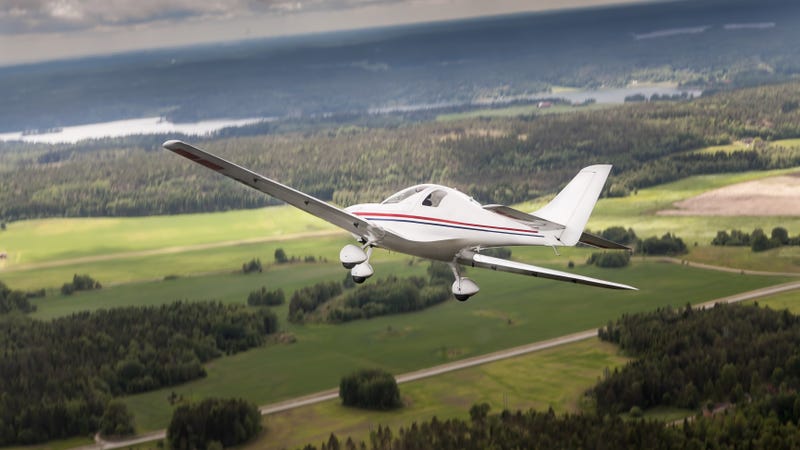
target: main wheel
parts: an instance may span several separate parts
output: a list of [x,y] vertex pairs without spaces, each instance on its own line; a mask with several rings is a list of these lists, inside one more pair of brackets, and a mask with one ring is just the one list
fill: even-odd
[[459,301],[463,302],[469,299],[471,297],[468,295],[458,294],[454,294],[455,298]]
[[366,278],[365,277],[353,276],[352,278],[355,283],[360,284],[364,283],[366,280]]
[[348,270],[351,269],[357,265],[354,263],[342,263],[343,267]]

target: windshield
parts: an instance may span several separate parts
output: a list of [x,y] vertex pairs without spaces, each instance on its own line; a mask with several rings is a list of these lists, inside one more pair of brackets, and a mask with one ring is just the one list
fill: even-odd
[[389,204],[398,203],[408,198],[413,195],[422,191],[429,187],[429,185],[420,185],[411,187],[392,195],[382,202],[382,204]]

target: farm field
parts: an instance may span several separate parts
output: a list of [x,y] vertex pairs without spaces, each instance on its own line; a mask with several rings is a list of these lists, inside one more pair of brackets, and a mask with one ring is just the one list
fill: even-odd
[[611,370],[624,364],[628,360],[619,355],[616,346],[591,339],[560,347],[445,374],[400,385],[400,392],[406,406],[396,411],[372,412],[342,406],[338,399],[266,416],[261,420],[266,430],[261,438],[243,447],[247,449],[297,448],[309,443],[317,444],[327,440],[331,432],[336,433],[342,440],[351,435],[356,442],[369,439],[369,431],[379,425],[390,425],[393,430],[435,417],[442,419],[457,417],[468,417],[468,410],[473,404],[485,402],[491,406],[491,413],[497,413],[505,409],[513,411],[530,409],[545,410],[551,406],[556,413],[578,412],[584,391],[607,369]]
[[[163,428],[168,420],[171,409],[166,398],[173,391],[187,398],[201,398],[207,396],[245,396],[258,404],[270,403],[335,387],[341,376],[358,367],[382,367],[397,374],[600,326],[626,312],[645,311],[668,305],[679,306],[708,300],[785,281],[779,277],[760,277],[700,270],[672,264],[637,261],[631,268],[618,271],[597,269],[580,271],[591,275],[623,280],[641,288],[639,292],[611,291],[526,278],[508,274],[474,270],[469,273],[482,288],[482,292],[468,302],[460,303],[453,300],[421,312],[381,317],[338,325],[294,325],[285,323],[287,305],[276,309],[284,330],[297,337],[297,343],[266,346],[214,361],[207,366],[208,377],[179,386],[128,397],[126,401],[136,416],[140,431]],[[197,291],[184,293],[185,299],[208,298],[198,286]],[[231,277],[218,283],[236,285]],[[241,288],[242,302],[248,289]]]
[[[210,362],[207,366],[208,376],[202,380],[126,398],[141,432],[165,427],[172,410],[166,398],[172,392],[191,400],[208,396],[243,396],[261,405],[335,387],[340,377],[357,367],[380,366],[396,374],[600,326],[626,312],[644,311],[667,305],[686,305],[786,281],[786,277],[764,277],[707,271],[635,257],[631,268],[616,270],[583,266],[590,249],[559,249],[560,257],[547,248],[514,248],[513,259],[564,269],[569,261],[576,262],[575,272],[638,286],[641,292],[610,291],[472,269],[468,274],[483,288],[481,293],[467,303],[451,301],[422,312],[364,320],[342,325],[294,325],[286,322],[287,305],[276,308],[283,330],[298,338],[295,344],[274,344]],[[230,213],[130,219],[59,219],[13,223],[3,236],[3,247],[13,238],[17,249],[31,259],[19,258],[24,263],[3,268],[0,279],[17,289],[57,288],[75,273],[88,273],[108,286],[102,290],[63,297],[53,292],[35,302],[38,308],[33,317],[48,319],[81,310],[130,305],[153,305],[179,300],[194,301],[215,299],[227,302],[244,302],[249,292],[266,285],[269,289],[283,288],[289,296],[297,288],[320,281],[344,279],[345,272],[336,260],[339,248],[352,240],[347,235],[288,206]],[[653,215],[672,203],[720,186],[793,172],[786,170],[691,178],[638,192],[634,197],[600,200],[588,228],[597,230],[616,225],[634,228],[641,238],[673,231],[688,243],[692,252],[687,259],[714,249],[706,245],[719,229],[784,226],[794,235],[800,230],[800,219],[773,217],[681,217]],[[424,275],[427,263],[379,250],[374,255],[376,274],[371,284],[388,275]],[[280,246],[289,256],[327,258],[328,262],[271,265],[274,252]],[[265,262],[265,273],[244,275],[239,272],[241,265],[255,256]],[[766,266],[766,258],[749,262],[766,270],[797,271],[791,255],[785,264]],[[77,238],[68,240],[52,231],[58,222],[76,228]],[[142,227],[153,240],[116,240]],[[161,254],[130,255],[125,252],[154,250],[167,243],[176,250]],[[67,259],[65,265],[43,268],[22,265]],[[70,263],[78,254],[90,258],[111,254],[111,259]],[[536,209],[535,201],[519,207],[524,210]],[[167,275],[179,276],[164,282]],[[314,237],[303,233],[323,233]]]
[[[0,279],[13,288],[22,289],[57,288],[70,279],[74,273],[88,273],[105,284],[111,284],[160,279],[168,275],[234,271],[251,258],[260,257],[264,263],[271,261],[275,248],[282,247],[291,255],[324,257],[334,261],[341,246],[350,241],[350,237],[324,222],[290,207],[284,206],[254,210],[175,216],[115,219],[55,219],[15,222],[0,237],[0,247],[9,253],[9,261],[0,262]],[[640,238],[659,236],[667,232],[675,233],[687,243],[692,252],[684,258],[701,262],[715,261],[714,249],[707,250],[718,230],[735,228],[749,232],[758,226],[768,231],[775,226],[783,226],[793,235],[800,233],[800,217],[755,217],[661,216],[654,213],[670,208],[673,203],[723,186],[797,172],[799,168],[772,171],[690,177],[680,181],[638,191],[634,196],[600,200],[588,224],[590,230],[601,230],[610,226],[632,227]],[[790,249],[779,249],[760,255],[751,255],[749,249],[731,249],[733,267],[759,270],[800,271]],[[530,255],[528,261],[548,259],[554,253],[545,249],[515,249],[515,255]],[[535,210],[548,200],[544,198],[516,206],[523,211]],[[127,253],[165,248],[172,250],[140,255]],[[67,260],[65,264],[41,268],[24,264],[58,264],[60,260]],[[566,264],[564,257],[551,261],[557,265]],[[572,249],[559,249],[560,253],[568,255]],[[110,258],[94,262],[91,257]],[[73,260],[82,257],[91,258],[87,261]],[[575,262],[580,262],[586,256],[578,256]],[[589,255],[585,250],[579,250],[580,255]],[[323,235],[307,235],[303,233],[319,233]]]

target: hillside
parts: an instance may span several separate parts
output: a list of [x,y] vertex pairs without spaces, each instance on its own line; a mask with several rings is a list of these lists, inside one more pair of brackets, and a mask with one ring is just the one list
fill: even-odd
[[[771,140],[800,137],[800,83],[794,82],[723,93],[691,101],[630,104],[599,110],[572,109],[572,113],[411,124],[392,127],[333,127],[310,131],[193,141],[201,147],[326,200],[343,205],[361,201],[377,201],[403,187],[425,181],[453,185],[484,202],[517,202],[552,192],[569,179],[579,167],[598,162],[612,162],[615,166],[609,191],[611,195],[624,195],[637,189],[698,174],[770,169],[800,165],[798,149],[769,146]],[[54,216],[134,216],[254,208],[272,203],[276,200],[245,189],[163,151],[159,145],[167,135],[80,143],[75,145],[0,144],[0,218],[5,221]],[[710,145],[730,144],[746,138],[757,140],[739,151],[691,152]]]
[[0,132],[30,130],[141,117],[165,116],[179,122],[226,117],[298,117],[306,120],[325,115],[363,114],[373,110],[422,110],[439,105],[461,105],[480,101],[505,99],[546,91],[554,86],[593,87],[627,85],[632,82],[678,82],[708,88],[755,85],[767,81],[785,80],[800,72],[798,46],[786,44],[800,42],[800,9],[794,0],[693,0],[660,2],[539,13],[251,41],[225,45],[163,50],[5,68],[0,68]]

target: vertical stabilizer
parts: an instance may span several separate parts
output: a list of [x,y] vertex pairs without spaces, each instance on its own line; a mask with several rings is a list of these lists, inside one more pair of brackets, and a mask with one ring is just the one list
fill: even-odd
[[612,167],[611,165],[594,165],[582,169],[552,201],[542,208],[531,214],[535,216],[565,226],[558,239],[564,246],[573,246],[578,242],[605,183]]

